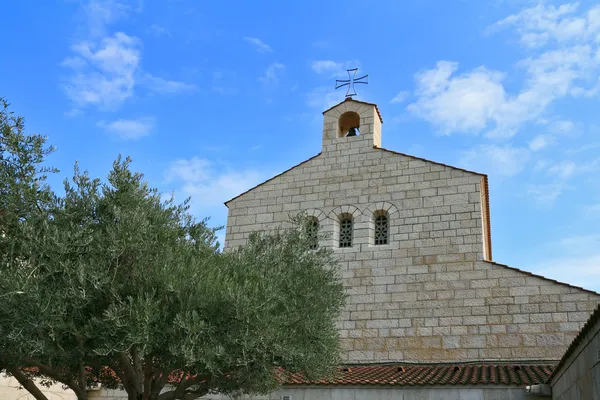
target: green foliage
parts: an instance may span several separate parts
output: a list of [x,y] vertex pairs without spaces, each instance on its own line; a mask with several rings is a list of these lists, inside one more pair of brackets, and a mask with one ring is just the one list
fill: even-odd
[[[289,227],[252,235],[247,246],[221,253],[214,229],[190,216],[188,200],[179,206],[171,199],[163,200],[156,189],[149,188],[142,175],[131,172],[129,159],[117,159],[105,183],[80,171],[76,164],[73,179],[65,182],[65,196],[56,196],[43,184],[45,169],[39,167],[48,153],[43,137],[22,135],[22,121],[13,119],[6,111],[2,115],[2,174],[0,207],[5,210],[2,217],[0,296],[0,363],[17,376],[23,367],[36,367],[25,374],[42,375],[50,381],[58,381],[74,390],[80,399],[86,398],[85,388],[93,378],[107,387],[123,387],[132,399],[192,399],[214,390],[230,394],[265,393],[276,388],[282,373],[301,372],[311,379],[328,375],[339,362],[340,347],[335,322],[345,300],[336,261],[330,250],[315,247],[311,224],[304,216],[294,217]],[[184,377],[170,383],[173,390],[158,395],[175,371]]]

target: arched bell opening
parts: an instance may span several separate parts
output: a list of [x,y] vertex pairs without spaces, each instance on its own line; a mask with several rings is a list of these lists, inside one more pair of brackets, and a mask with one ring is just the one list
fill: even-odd
[[339,119],[339,137],[348,137],[357,136],[361,133],[359,132],[360,124],[360,116],[355,112],[349,111],[341,115]]

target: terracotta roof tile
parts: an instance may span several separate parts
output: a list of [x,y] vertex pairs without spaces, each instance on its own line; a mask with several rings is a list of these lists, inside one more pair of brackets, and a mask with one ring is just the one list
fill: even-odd
[[512,385],[520,386],[544,383],[553,371],[554,366],[550,364],[448,364],[426,365],[395,365],[368,365],[350,366],[340,369],[337,377],[332,379],[312,381],[305,380],[301,374],[292,374],[284,384],[289,385],[370,385],[393,386],[421,386],[444,385]]

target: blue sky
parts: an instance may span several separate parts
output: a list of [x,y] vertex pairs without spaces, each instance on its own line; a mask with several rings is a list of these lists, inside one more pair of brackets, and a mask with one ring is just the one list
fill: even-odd
[[209,216],[216,226],[226,222],[224,201],[320,151],[322,111],[345,98],[343,90],[334,91],[335,79],[347,76],[344,69],[356,67],[369,75],[369,85],[358,85],[359,99],[378,104],[384,120],[382,143],[387,148],[485,173],[490,175],[492,238],[495,261],[600,291],[600,123],[597,110],[600,104],[600,8],[591,1],[569,3],[498,0],[490,2],[471,0],[367,3],[363,1],[324,2],[306,1],[206,2],[185,0],[57,1],[46,9],[31,0],[3,4],[3,61],[0,65],[0,95],[11,101],[14,112],[26,116],[28,131],[47,134],[58,150],[49,161],[61,170],[60,180],[71,173],[75,159],[94,176],[105,176],[117,154],[132,156],[135,170],[143,171],[151,184],[182,199],[193,195],[193,211],[199,217]]

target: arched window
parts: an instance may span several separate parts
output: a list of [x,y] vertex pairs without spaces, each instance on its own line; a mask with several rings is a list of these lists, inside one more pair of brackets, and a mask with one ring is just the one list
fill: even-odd
[[309,245],[311,249],[317,249],[318,245],[318,238],[319,222],[317,218],[315,217],[310,217],[308,224],[308,239],[311,243]]
[[389,219],[388,214],[384,211],[377,211],[374,215],[374,245],[385,245],[389,243]]
[[339,130],[338,137],[350,137],[359,135],[360,121],[360,117],[357,113],[352,111],[348,111],[340,116],[338,123],[339,125]]
[[348,214],[343,214],[340,219],[339,238],[339,248],[345,248],[352,247],[353,241],[353,222],[352,215]]

